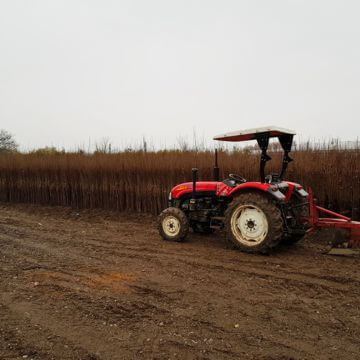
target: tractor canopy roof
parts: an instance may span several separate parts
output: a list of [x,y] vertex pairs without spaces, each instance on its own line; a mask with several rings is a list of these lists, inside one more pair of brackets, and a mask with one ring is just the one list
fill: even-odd
[[279,127],[273,126],[268,126],[266,127],[262,127],[256,128],[237,131],[227,133],[215,136],[212,140],[238,142],[242,141],[255,140],[260,136],[258,135],[266,134],[268,138],[277,137],[284,135],[295,135],[296,133],[295,131]]
[[284,151],[282,166],[281,172],[279,178],[281,181],[289,163],[293,160],[289,157],[293,141],[293,137],[296,133],[295,131],[273,126],[267,126],[269,127],[264,127],[232,132],[220,135],[214,137],[214,140],[225,141],[239,142],[241,141],[256,140],[261,150],[260,171],[261,182],[265,182],[265,168],[267,161],[271,160],[271,158],[267,153],[270,138],[277,137]]

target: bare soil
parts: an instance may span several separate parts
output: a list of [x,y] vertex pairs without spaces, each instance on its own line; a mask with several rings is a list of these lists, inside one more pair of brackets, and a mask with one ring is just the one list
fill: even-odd
[[0,210],[0,359],[7,359],[268,359],[360,359],[360,318],[359,303],[360,287],[359,258],[335,257],[323,254],[324,244],[318,235],[290,247],[283,247],[269,256],[249,255],[230,249],[221,233],[208,236],[191,234],[185,243],[164,242],[158,235],[155,219],[148,216],[107,213],[96,211],[77,211],[69,209],[2,204]]

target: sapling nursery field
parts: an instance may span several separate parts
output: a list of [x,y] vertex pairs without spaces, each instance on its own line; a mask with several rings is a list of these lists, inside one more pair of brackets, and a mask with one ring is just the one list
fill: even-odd
[[[76,208],[96,208],[130,212],[142,212],[157,214],[166,206],[168,194],[173,185],[191,180],[191,168],[195,167],[199,168],[199,180],[212,180],[212,170],[214,163],[214,151],[203,150],[139,151],[109,153],[99,152],[94,154],[54,152],[17,153],[0,155],[0,201],[5,202],[68,206]],[[290,163],[286,178],[301,184],[306,188],[312,186],[319,203],[332,209],[358,217],[360,204],[360,146],[349,149],[329,145],[319,148],[310,145],[301,147],[291,153],[295,161]],[[221,179],[231,173],[237,173],[250,180],[259,180],[259,154],[256,149],[219,150],[219,163]],[[274,160],[269,163],[268,172],[276,172],[280,168],[281,152],[274,150],[270,153]]]

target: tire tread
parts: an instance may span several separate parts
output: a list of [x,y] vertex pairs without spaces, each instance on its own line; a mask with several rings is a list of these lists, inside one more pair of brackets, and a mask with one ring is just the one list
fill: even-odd
[[[229,242],[242,251],[250,253],[267,253],[281,242],[283,235],[283,222],[280,210],[279,209],[274,202],[265,195],[253,192],[241,194],[234,198],[225,212],[225,229],[227,238]],[[268,234],[262,243],[252,247],[239,243],[231,231],[231,219],[234,209],[243,204],[253,204],[260,208],[266,215],[269,226]]]
[[[189,223],[187,218],[184,212],[178,208],[174,207],[169,207],[162,211],[158,217],[158,229],[161,236],[164,240],[171,241],[180,242],[184,241],[189,231]],[[175,237],[171,237],[167,236],[163,230],[162,223],[162,222],[166,216],[173,216],[177,218],[180,222],[180,230],[179,234]]]

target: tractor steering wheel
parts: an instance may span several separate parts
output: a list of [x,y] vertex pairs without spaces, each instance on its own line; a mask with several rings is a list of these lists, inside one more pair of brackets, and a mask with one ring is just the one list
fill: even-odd
[[235,174],[229,174],[229,178],[237,182],[244,183],[247,181],[246,179],[239,175]]

